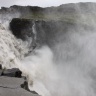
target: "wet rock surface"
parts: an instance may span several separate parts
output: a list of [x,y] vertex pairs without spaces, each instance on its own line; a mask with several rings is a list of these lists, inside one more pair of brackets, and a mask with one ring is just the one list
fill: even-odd
[[[74,31],[77,32],[80,30],[78,28],[86,29],[87,30],[92,30],[90,31],[94,30],[94,28],[87,25],[85,25],[78,23],[72,22],[60,21],[48,20],[50,21],[41,20],[25,19],[17,18],[13,18],[12,21],[11,20],[9,27],[10,25],[10,29],[14,35],[18,38],[23,40],[27,40],[27,36],[29,39],[29,36],[31,40],[32,38],[32,47],[31,45],[32,49],[34,47],[45,45],[46,45],[46,44],[50,46],[50,47],[54,45],[56,41],[58,43],[60,42],[59,37],[58,39],[58,35],[62,37],[60,39],[64,39],[65,41],[66,37],[65,35],[71,30],[73,33]],[[26,28],[26,32],[25,30]],[[35,34],[34,32],[35,30]],[[64,34],[64,38],[63,36]]]
[[27,81],[25,81],[23,77],[21,75],[21,71],[18,69],[14,68],[12,69],[5,69],[7,70],[3,69],[0,69],[0,96],[39,96],[37,93],[29,90]]
[[[27,39],[25,38],[30,36],[30,39],[31,37],[33,41],[32,45],[34,46],[38,46],[43,44],[47,44],[46,43],[50,46],[54,44],[54,41],[56,41],[55,39],[57,39],[58,34],[62,33],[61,34],[61,36],[64,32],[65,34],[70,28],[74,28],[75,31],[77,29],[75,29],[77,25],[78,24],[73,23],[69,23],[64,21],[53,21],[55,20],[51,21],[37,20],[38,21],[31,19],[25,19],[17,18],[13,18],[11,22],[10,23],[10,29],[15,36],[20,39],[25,40]],[[35,31],[37,33],[34,33],[34,29]],[[26,31],[23,29],[26,28]],[[53,39],[54,37],[54,40]]]
[[16,77],[20,78],[22,73],[19,69],[15,68],[10,69],[4,70],[3,69],[2,75],[5,76],[12,77]]
[[14,18],[16,19],[12,19],[12,21],[10,23],[10,29],[14,35],[18,38],[20,38],[24,40],[26,40],[27,37],[32,37],[33,33],[32,35],[32,24],[33,24],[32,20],[28,19],[24,19]]

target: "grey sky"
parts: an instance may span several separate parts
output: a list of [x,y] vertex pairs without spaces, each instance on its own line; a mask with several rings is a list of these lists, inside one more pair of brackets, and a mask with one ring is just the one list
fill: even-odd
[[0,0],[0,7],[4,6],[2,7],[8,7],[12,5],[25,5],[38,6],[44,7],[53,6],[57,6],[61,4],[70,3],[83,2],[96,2],[96,0]]

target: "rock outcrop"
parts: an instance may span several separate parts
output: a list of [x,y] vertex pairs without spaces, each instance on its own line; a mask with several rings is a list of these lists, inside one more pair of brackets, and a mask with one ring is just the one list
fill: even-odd
[[[37,93],[33,91],[28,90],[29,88],[28,89],[28,84],[26,80],[25,81],[23,77],[21,77],[21,73],[23,73],[18,69],[14,68],[12,69],[0,69],[0,96],[22,96],[20,95],[25,96],[40,96],[38,95],[37,94]],[[26,87],[27,85],[27,89]]]
[[19,69],[15,68],[11,68],[13,69],[8,69],[4,70],[3,68],[2,76],[15,77],[21,78],[22,76],[21,77],[22,73]]
[[[56,41],[58,34],[59,34],[63,35],[62,34],[67,32],[68,30],[72,29],[76,30],[76,26],[78,26],[74,23],[71,23],[63,21],[51,21],[37,20],[38,21],[31,19],[26,19],[14,18],[10,23],[10,29],[14,35],[18,38],[23,39],[21,40],[25,40],[28,38],[26,37],[31,37],[33,40],[35,46],[37,43],[37,46],[41,45],[42,47],[42,44],[48,44],[50,46],[54,44],[54,41]],[[35,30],[35,34],[34,32]],[[53,39],[54,37],[54,40]]]
[[58,36],[61,36],[61,39],[64,39],[63,35],[65,34],[66,35],[69,31],[73,32],[77,32],[81,30],[78,29],[82,28],[80,29],[88,31],[92,30],[90,31],[94,30],[94,26],[90,26],[86,24],[75,22],[58,21],[51,20],[47,21],[43,20],[25,19],[17,18],[13,18],[11,22],[10,23],[10,29],[14,35],[18,38],[23,40],[27,40],[29,37],[33,40],[32,43],[32,47],[39,46],[46,45],[46,44],[50,46],[50,47],[54,45],[56,41],[58,43],[60,43],[58,42],[62,40],[60,40],[59,40]]
[[0,95],[3,96],[38,96],[40,95],[33,94],[33,93],[26,90],[22,88],[21,87],[20,85],[24,82],[23,78],[16,78],[12,77],[14,78],[2,76],[0,78]]
[[[24,18],[38,20],[58,20],[56,21],[60,20],[65,21],[72,22],[80,17],[81,17],[82,14],[88,16],[89,14],[91,15],[90,13],[94,14],[94,12],[96,8],[96,3],[72,3],[68,4],[64,4],[57,7],[51,7],[43,8],[36,6],[22,6],[14,5],[8,8],[4,7],[1,8],[0,13],[1,17],[0,15],[1,18],[4,14],[4,17],[2,18],[6,18],[7,16],[7,20],[9,15],[11,19],[11,17],[14,18],[14,17],[17,18],[15,17]],[[79,21],[80,23],[80,20]]]
[[14,35],[18,38],[20,38],[24,40],[26,40],[26,38],[31,37],[32,37],[33,33],[32,35],[32,20],[22,19],[14,18],[16,19],[13,19],[10,23],[10,29]]

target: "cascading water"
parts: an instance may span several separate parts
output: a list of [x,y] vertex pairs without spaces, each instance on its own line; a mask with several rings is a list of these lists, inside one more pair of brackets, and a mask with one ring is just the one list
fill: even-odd
[[0,54],[0,64],[4,65],[3,66],[3,67],[10,68],[15,67],[19,67],[17,65],[19,61],[19,60],[23,59],[25,54],[28,53],[29,49],[28,48],[28,43],[26,42],[21,41],[23,40],[17,39],[15,38],[13,34],[12,36],[12,34],[8,29],[4,28],[2,24],[0,24],[0,51],[1,49]]
[[[60,24],[56,24],[60,27],[61,27],[59,32],[54,35],[52,32],[44,33],[43,27],[47,28],[46,25],[42,27],[40,25],[42,22],[40,24],[34,23],[32,27],[32,31],[34,35],[34,39],[27,37],[28,41],[22,41],[21,39],[17,39],[8,29],[4,28],[2,24],[0,26],[0,62],[3,66],[4,67],[9,68],[16,67],[20,69],[23,73],[23,75],[27,77],[28,83],[30,90],[34,90],[39,94],[43,96],[96,96],[96,28],[93,29],[95,30],[91,30],[93,25],[96,26],[96,23],[93,18],[92,22],[88,23],[86,22],[91,28],[89,31],[87,28],[79,27],[77,26],[76,31],[74,27],[73,27],[65,32],[66,27],[65,27],[64,32],[60,32],[62,31],[61,29],[66,25],[65,23],[62,28]],[[43,38],[46,42],[40,46],[39,47],[37,41],[41,39],[38,39],[38,34],[40,35],[44,34],[41,37],[42,40]],[[38,47],[34,49],[31,48],[36,42]],[[39,28],[41,29],[42,33],[40,33],[40,32]],[[45,36],[45,38],[42,37]],[[51,27],[54,28],[56,27]]]

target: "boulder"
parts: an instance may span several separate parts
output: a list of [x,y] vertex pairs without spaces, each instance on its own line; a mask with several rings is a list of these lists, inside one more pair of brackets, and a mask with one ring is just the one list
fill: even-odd
[[13,77],[17,77],[20,78],[22,74],[22,72],[17,68],[11,68],[13,69],[9,69],[3,70],[3,71],[2,75],[5,76]]

